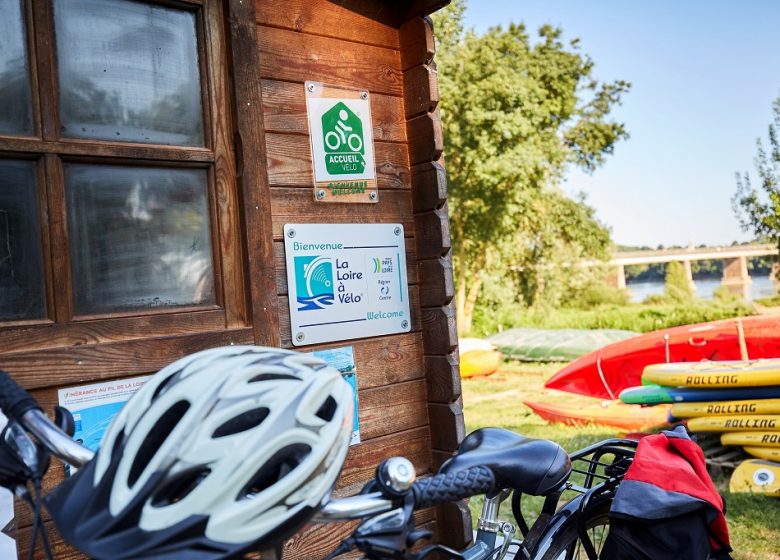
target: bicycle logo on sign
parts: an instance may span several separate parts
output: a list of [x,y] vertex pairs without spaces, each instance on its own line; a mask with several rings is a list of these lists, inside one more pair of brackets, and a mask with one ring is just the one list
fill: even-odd
[[364,172],[366,167],[365,156],[365,146],[362,121],[344,102],[339,102],[322,115],[322,126],[326,168],[330,175],[359,174]]

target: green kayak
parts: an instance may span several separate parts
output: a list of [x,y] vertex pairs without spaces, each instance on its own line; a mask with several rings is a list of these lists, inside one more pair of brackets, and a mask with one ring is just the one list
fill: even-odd
[[639,335],[636,332],[612,329],[550,329],[514,328],[491,336],[486,339],[500,350],[506,358],[525,361],[552,362],[568,362],[592,351],[612,343]]

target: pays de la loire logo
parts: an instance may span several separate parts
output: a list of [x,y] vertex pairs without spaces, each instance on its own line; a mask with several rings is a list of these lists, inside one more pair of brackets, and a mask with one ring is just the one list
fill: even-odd
[[330,175],[359,174],[364,173],[366,168],[363,126],[361,119],[342,102],[339,102],[322,115],[322,127],[326,168]]
[[323,309],[334,303],[334,283],[333,264],[330,258],[319,256],[295,256],[294,260],[296,293],[299,311]]

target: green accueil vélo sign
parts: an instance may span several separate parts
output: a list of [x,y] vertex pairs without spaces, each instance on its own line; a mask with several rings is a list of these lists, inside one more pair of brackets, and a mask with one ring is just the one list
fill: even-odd
[[362,120],[343,103],[340,101],[322,115],[322,128],[325,163],[327,171],[332,175],[361,174],[365,172],[366,163],[365,158],[365,141],[363,133]]

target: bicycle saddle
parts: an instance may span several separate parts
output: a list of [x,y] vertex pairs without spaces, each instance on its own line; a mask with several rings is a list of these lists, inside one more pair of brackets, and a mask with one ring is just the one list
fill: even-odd
[[480,465],[486,466],[493,471],[498,487],[515,489],[530,495],[544,495],[558,488],[567,479],[571,472],[571,461],[565,450],[555,443],[547,440],[528,438],[507,430],[498,428],[481,428],[468,435],[460,444],[457,454],[445,462],[440,469],[440,473],[454,472]]

